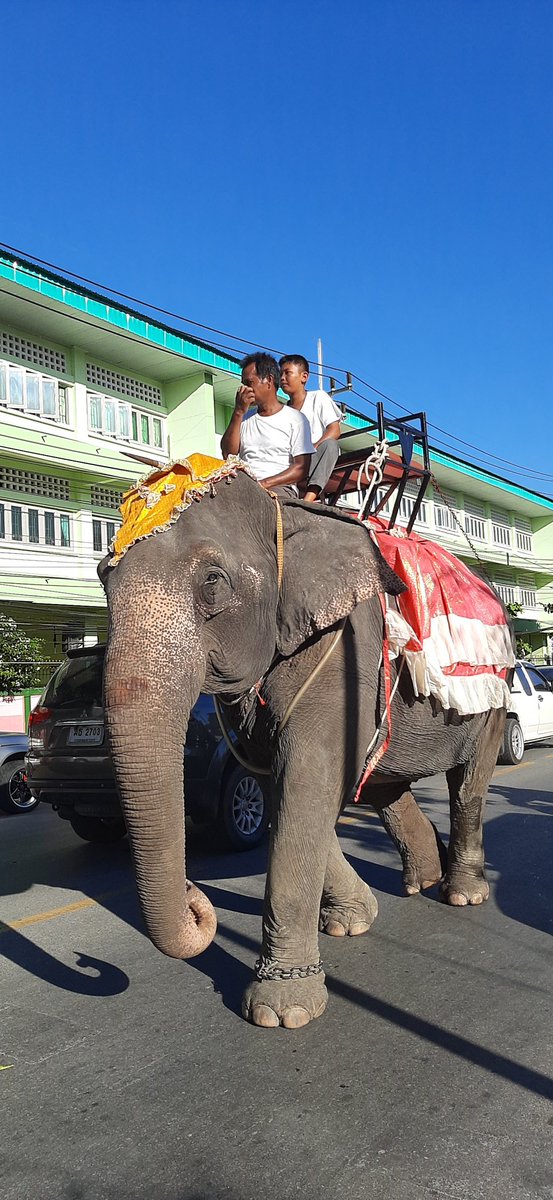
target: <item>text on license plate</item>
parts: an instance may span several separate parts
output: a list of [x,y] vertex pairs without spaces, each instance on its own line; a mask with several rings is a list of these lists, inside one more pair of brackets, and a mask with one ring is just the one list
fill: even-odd
[[104,735],[104,728],[102,724],[94,725],[77,725],[70,727],[68,735],[68,744],[93,745],[98,745],[102,743]]

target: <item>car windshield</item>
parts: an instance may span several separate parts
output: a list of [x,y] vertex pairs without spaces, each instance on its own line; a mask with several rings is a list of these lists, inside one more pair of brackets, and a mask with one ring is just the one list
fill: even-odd
[[102,691],[103,654],[94,653],[71,658],[61,665],[50,681],[43,698],[43,704],[47,707],[60,707],[83,701],[90,704],[102,706]]

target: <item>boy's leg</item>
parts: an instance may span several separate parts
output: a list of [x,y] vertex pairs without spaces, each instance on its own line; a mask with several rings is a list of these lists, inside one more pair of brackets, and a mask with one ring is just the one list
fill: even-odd
[[339,455],[339,444],[334,438],[322,442],[311,457],[311,462],[304,499],[310,501],[316,501],[324,489],[333,470]]

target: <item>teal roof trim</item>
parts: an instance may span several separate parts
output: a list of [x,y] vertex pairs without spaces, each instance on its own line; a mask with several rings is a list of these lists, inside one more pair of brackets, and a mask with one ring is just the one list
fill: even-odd
[[239,359],[234,360],[220,353],[210,346],[189,338],[132,310],[126,310],[114,304],[105,297],[79,290],[72,284],[43,272],[29,264],[22,264],[7,257],[4,253],[0,253],[0,277],[34,291],[71,309],[79,311],[148,341],[157,347],[171,351],[208,368],[223,370],[235,376],[240,376]]
[[487,472],[453,457],[431,450],[430,455],[431,460],[458,471],[463,474],[478,481],[491,484],[501,490],[540,505],[549,510],[553,511],[553,499],[549,498],[510,482],[492,473]]

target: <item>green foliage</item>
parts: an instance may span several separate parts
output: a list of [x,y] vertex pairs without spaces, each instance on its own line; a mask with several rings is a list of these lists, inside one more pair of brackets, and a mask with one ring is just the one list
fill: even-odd
[[14,619],[0,612],[0,697],[11,697],[23,689],[40,685],[40,663],[46,660],[43,642],[37,638],[30,637],[19,629]]
[[515,617],[521,612],[523,607],[520,603],[516,602],[510,602],[505,605],[507,611],[511,617]]
[[529,657],[532,652],[532,647],[528,642],[524,641],[522,637],[516,637],[516,654],[517,658],[526,659]]
[[553,604],[551,603],[544,603],[542,606],[545,612],[549,614],[553,613]]

